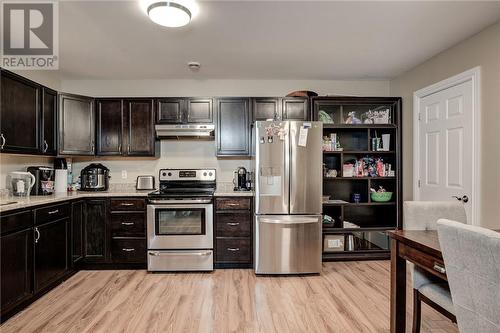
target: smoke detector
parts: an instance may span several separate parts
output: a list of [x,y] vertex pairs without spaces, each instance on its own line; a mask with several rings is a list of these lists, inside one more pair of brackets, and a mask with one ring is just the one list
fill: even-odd
[[196,72],[200,70],[201,64],[199,62],[191,61],[193,62],[188,62],[188,67],[192,72]]

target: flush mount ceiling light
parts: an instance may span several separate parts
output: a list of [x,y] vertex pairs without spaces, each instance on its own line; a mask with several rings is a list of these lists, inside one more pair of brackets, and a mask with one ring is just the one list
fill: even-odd
[[142,10],[149,16],[149,18],[154,22],[160,25],[168,27],[179,27],[187,25],[198,12],[198,6],[196,2],[192,0],[158,1],[160,0],[144,0],[140,2]]

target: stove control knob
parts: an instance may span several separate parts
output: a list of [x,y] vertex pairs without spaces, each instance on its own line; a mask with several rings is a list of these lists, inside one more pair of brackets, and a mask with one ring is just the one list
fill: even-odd
[[166,176],[166,172],[163,172],[162,175],[164,178]]
[[205,172],[204,171],[203,176],[207,176],[207,172]]
[[214,174],[211,172],[209,172],[209,176],[212,176]]
[[170,171],[168,174],[169,177],[173,175],[172,174]]

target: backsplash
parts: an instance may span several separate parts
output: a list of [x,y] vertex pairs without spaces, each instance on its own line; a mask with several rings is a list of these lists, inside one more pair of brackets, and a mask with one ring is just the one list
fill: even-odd
[[26,171],[27,166],[53,166],[53,162],[54,158],[52,157],[38,156],[20,155],[0,154],[0,189],[10,188],[10,184],[7,184],[7,178],[10,172],[17,171]]
[[[92,158],[78,157],[73,159],[73,174],[77,177],[82,169],[90,163],[100,163],[109,168],[111,177],[110,184],[116,184],[135,183],[137,176],[142,175],[154,175],[158,183],[158,177],[159,169],[166,168],[215,168],[217,171],[217,178],[218,182],[231,182],[233,178],[233,173],[237,167],[242,166],[250,170],[251,164],[251,159],[216,159],[216,150],[214,141],[189,141],[165,140],[161,142],[161,158],[135,158],[113,157],[98,157]],[[122,178],[122,171],[126,171],[126,178]]]

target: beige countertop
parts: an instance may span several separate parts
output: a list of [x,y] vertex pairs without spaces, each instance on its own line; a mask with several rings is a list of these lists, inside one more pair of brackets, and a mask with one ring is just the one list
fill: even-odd
[[217,186],[216,191],[214,195],[217,196],[250,196],[248,197],[254,196],[254,191],[234,191],[234,186],[232,182],[226,182],[228,183],[220,182],[222,183],[217,183]]
[[[137,191],[133,186],[116,186],[110,187],[110,191],[92,192],[77,191],[73,192],[61,193],[44,196],[38,196],[20,197],[12,196],[0,200],[0,212],[4,212],[17,209],[60,202],[73,199],[93,197],[125,197],[129,196],[134,197],[146,197],[148,193],[152,192],[152,190]],[[15,202],[11,204],[6,203]]]

